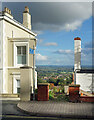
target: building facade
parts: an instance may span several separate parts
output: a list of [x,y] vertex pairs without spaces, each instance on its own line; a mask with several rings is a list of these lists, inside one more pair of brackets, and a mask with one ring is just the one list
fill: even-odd
[[[25,7],[25,11],[23,13],[23,24],[20,23],[14,19],[12,15],[10,10],[7,8],[5,8],[3,12],[0,15],[0,27],[1,31],[0,38],[0,77],[1,75],[0,79],[1,91],[0,89],[1,94],[5,95],[18,95],[18,94],[20,91],[20,67],[24,66],[28,66],[32,67],[32,72],[31,76],[32,78],[31,85],[33,89],[33,76],[36,76],[35,79],[35,88],[37,88],[37,76],[37,72],[34,72],[34,59],[33,59],[35,52],[36,44],[37,38],[36,40],[36,35],[35,33],[31,31],[31,16],[29,12],[29,8],[27,7]],[[35,75],[32,74],[36,73],[35,74]]]

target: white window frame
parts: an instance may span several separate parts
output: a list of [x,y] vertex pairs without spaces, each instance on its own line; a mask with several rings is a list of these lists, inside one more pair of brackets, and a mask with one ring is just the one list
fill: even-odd
[[[21,67],[27,65],[28,67],[29,63],[29,43],[27,42],[14,42],[14,67]],[[17,46],[26,46],[26,64],[17,64]]]
[[[19,89],[22,87],[18,86],[18,82],[17,84],[17,88],[16,86],[17,92],[18,95],[20,92],[18,92],[18,88]],[[16,83],[17,82],[19,81],[20,83],[20,79],[16,79]]]
[[17,80],[20,80],[20,75],[13,75],[13,94],[18,94],[17,91]]

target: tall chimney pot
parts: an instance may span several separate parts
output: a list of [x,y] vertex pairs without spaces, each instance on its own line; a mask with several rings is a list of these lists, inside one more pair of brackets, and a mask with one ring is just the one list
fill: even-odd
[[11,14],[11,10],[9,8],[5,7],[3,13],[4,11],[4,14],[12,19],[13,19],[13,16]]
[[5,12],[7,12],[7,8],[5,6],[4,11]]
[[28,12],[29,14],[29,9],[26,5],[25,7],[25,12]]
[[81,68],[81,38],[80,37],[76,37],[75,39],[74,37],[74,51],[75,59],[74,68],[74,72],[76,70],[80,70]]

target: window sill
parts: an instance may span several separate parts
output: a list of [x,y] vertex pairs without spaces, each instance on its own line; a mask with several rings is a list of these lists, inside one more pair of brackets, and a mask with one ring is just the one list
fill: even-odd
[[29,66],[26,64],[18,64],[15,66],[13,67],[18,67],[19,68],[25,66]]

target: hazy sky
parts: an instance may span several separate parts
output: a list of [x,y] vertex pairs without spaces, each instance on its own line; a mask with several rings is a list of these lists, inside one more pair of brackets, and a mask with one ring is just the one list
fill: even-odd
[[13,15],[16,20],[22,23],[22,12],[24,11],[24,7],[27,6],[28,6],[30,10],[30,14],[32,15],[32,30],[36,32],[38,34],[37,39],[38,39],[36,53],[36,64],[39,65],[73,65],[74,63],[74,38],[78,36],[79,37],[82,39],[82,54],[81,59],[82,65],[90,65],[92,62],[92,53],[91,49],[92,45],[92,3],[90,2],[28,2],[30,3],[24,2],[26,3],[22,2],[18,3],[19,2],[5,2],[7,3],[3,3],[3,10],[5,6],[11,9]]

